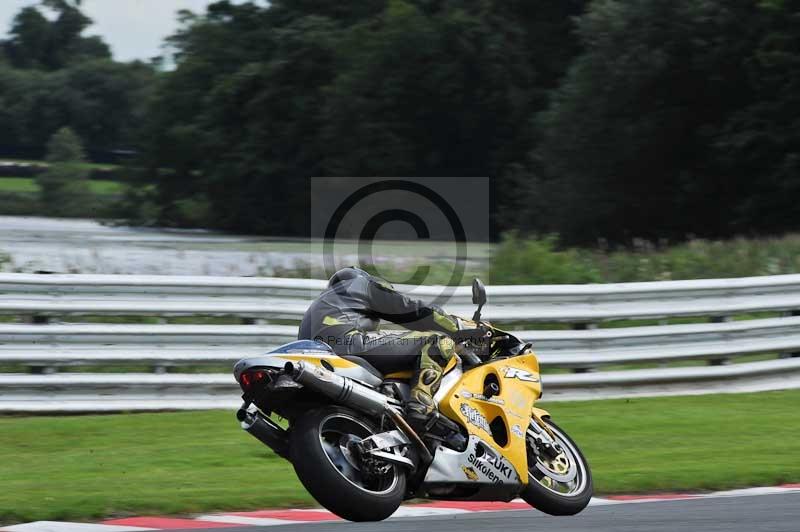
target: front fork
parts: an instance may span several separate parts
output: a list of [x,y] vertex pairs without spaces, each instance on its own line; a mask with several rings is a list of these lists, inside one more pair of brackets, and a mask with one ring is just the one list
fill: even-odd
[[550,413],[540,409],[534,408],[532,412],[531,422],[527,433],[533,441],[534,445],[529,446],[535,455],[538,456],[543,452],[549,459],[555,459],[564,451],[556,441],[555,436],[543,418]]

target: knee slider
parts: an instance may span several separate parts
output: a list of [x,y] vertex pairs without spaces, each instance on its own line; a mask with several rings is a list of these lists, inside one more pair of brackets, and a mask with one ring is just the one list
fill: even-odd
[[441,376],[441,371],[431,368],[427,368],[422,371],[420,377],[420,382],[424,385],[429,386],[435,383]]
[[412,396],[412,400],[426,407],[431,408],[435,406],[434,400],[431,395],[426,392],[422,390],[413,390],[411,396]]

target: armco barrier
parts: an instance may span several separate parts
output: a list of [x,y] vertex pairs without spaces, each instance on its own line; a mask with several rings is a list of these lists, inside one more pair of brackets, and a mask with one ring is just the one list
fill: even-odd
[[[260,354],[295,337],[296,325],[312,298],[325,288],[325,281],[300,279],[139,276],[0,274],[0,313],[17,317],[17,323],[0,323],[0,366],[15,368],[17,372],[0,374],[0,411],[79,411],[189,409],[235,406],[238,391],[229,373],[168,373],[182,366],[203,366],[218,371],[241,357]],[[508,325],[519,337],[533,344],[543,366],[546,398],[570,399],[761,390],[800,387],[800,359],[791,356],[800,351],[800,316],[789,316],[800,307],[800,274],[751,278],[598,285],[490,286],[484,318]],[[208,316],[231,316],[244,324],[228,325],[153,323],[59,323],[60,319],[76,320],[79,315],[107,317],[144,316],[165,321],[174,316],[208,322]],[[709,323],[608,328],[594,328],[601,321],[619,319],[666,319],[686,316],[707,316]],[[472,312],[469,287],[452,289],[448,311],[468,316]],[[431,299],[443,293],[443,287],[398,287],[421,299]],[[780,316],[727,322],[730,316],[763,311]],[[574,323],[572,330],[539,330],[531,327],[548,322]],[[771,359],[728,364],[734,356],[763,354]],[[150,373],[107,372],[118,364]],[[673,367],[687,360],[704,360],[710,365]],[[90,366],[91,373],[60,373],[76,366]],[[550,368],[569,368],[576,372],[548,374]]]

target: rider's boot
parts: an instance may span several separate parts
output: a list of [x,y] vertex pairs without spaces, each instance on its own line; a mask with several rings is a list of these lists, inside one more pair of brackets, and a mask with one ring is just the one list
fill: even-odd
[[415,375],[416,381],[411,391],[411,399],[405,406],[406,417],[409,423],[412,427],[419,435],[423,435],[427,430],[427,425],[434,417],[436,410],[436,406],[433,396],[436,392],[441,379],[442,369],[437,367],[418,370]]
[[433,334],[423,347],[419,361],[419,365],[412,379],[411,399],[406,405],[405,411],[408,422],[419,435],[423,435],[428,429],[428,425],[434,418],[437,408],[434,397],[439,388],[443,373],[444,367],[454,354],[454,345],[451,339],[443,335]]

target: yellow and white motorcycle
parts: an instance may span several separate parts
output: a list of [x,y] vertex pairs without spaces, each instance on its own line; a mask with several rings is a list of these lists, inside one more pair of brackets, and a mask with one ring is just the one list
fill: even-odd
[[403,404],[408,398],[411,372],[383,375],[363,359],[336,356],[326,344],[308,340],[289,343],[263,356],[244,359],[235,364],[234,374],[243,391],[244,404],[237,414],[242,428],[292,463],[300,480],[317,502],[342,518],[354,521],[375,521],[385,519],[395,512],[403,500],[414,498],[491,501],[507,501],[520,497],[541,511],[555,515],[574,515],[587,506],[593,491],[589,465],[575,443],[551,419],[547,412],[534,406],[542,392],[538,361],[529,345],[479,319],[486,296],[484,286],[477,278],[473,284],[473,303],[479,305],[472,320],[462,320],[457,338],[459,356],[450,361],[435,399],[440,410],[420,437],[403,418]]

